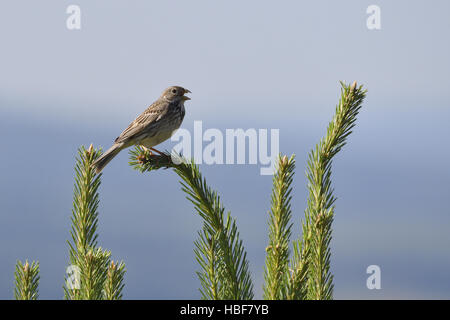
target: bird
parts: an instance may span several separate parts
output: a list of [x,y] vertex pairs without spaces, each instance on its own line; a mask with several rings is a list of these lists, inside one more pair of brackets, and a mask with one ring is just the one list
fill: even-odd
[[122,150],[134,145],[142,146],[144,149],[156,152],[161,154],[161,152],[152,148],[170,138],[176,130],[180,127],[185,115],[184,102],[191,99],[185,95],[192,92],[180,86],[171,86],[164,90],[160,97],[132,122],[128,126],[115,140],[113,145],[97,159],[93,162],[92,166],[98,175],[108,163]]

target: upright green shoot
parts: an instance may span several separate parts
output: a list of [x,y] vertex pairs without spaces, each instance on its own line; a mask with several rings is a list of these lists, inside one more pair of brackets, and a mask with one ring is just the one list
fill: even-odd
[[39,262],[33,261],[30,265],[27,260],[24,265],[21,261],[17,261],[15,270],[14,274],[15,278],[15,283],[14,296],[16,300],[37,300],[38,296],[38,287],[40,278],[39,273]]
[[64,286],[65,298],[73,300],[93,300],[112,299],[121,297],[122,283],[124,272],[124,267],[121,263],[119,269],[113,268],[111,264],[111,253],[97,246],[97,232],[99,196],[98,191],[101,181],[101,174],[97,176],[91,164],[100,156],[101,151],[94,149],[92,145],[86,150],[83,146],[79,150],[75,169],[76,173],[73,202],[71,236],[72,242],[68,241],[71,274],[66,279],[66,285]]
[[265,278],[264,291],[264,298],[274,300],[285,299],[287,294],[286,290],[287,286],[288,278],[289,248],[292,224],[291,222],[291,209],[292,189],[291,185],[293,180],[295,165],[294,155],[290,158],[279,155],[276,173],[273,178],[273,186],[271,199],[272,205],[270,212],[269,225],[269,244],[266,250],[266,261],[264,277]]
[[331,175],[332,159],[346,143],[346,139],[351,133],[366,93],[364,89],[355,82],[349,86],[342,83],[341,96],[335,115],[328,127],[326,136],[319,142],[309,155],[306,175],[308,180],[309,195],[305,212],[305,221],[303,225],[303,243],[297,250],[297,255],[302,254],[300,248],[307,248],[309,251],[307,264],[308,290],[307,299],[323,300],[332,299],[333,295],[333,277],[330,271],[330,243],[332,236],[332,225],[334,214],[334,203],[336,199],[331,186]]
[[108,267],[106,280],[104,286],[104,300],[118,300],[122,299],[122,291],[124,287],[123,281],[125,272],[125,266],[123,262],[116,263],[118,262],[111,261]]

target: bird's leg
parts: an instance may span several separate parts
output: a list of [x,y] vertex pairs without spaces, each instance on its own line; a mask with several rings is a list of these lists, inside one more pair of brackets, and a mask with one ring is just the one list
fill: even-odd
[[159,154],[159,155],[163,155],[163,153],[152,147],[148,149],[150,149],[150,150],[155,152]]

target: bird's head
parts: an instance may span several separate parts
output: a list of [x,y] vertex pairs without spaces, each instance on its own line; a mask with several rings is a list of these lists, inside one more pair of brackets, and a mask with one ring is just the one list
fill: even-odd
[[186,89],[179,86],[172,86],[168,88],[163,92],[162,97],[171,102],[183,101],[190,100],[190,98],[184,94],[191,93],[190,91]]

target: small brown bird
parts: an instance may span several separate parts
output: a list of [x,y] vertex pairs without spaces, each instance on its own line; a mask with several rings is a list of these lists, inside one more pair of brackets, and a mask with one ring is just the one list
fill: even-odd
[[184,101],[191,99],[184,95],[191,91],[178,86],[173,86],[166,89],[162,94],[159,99],[152,104],[125,129],[115,140],[113,146],[104,153],[92,164],[97,174],[122,150],[133,145],[140,145],[156,152],[161,153],[153,147],[170,138],[174,132],[179,128],[185,115]]

